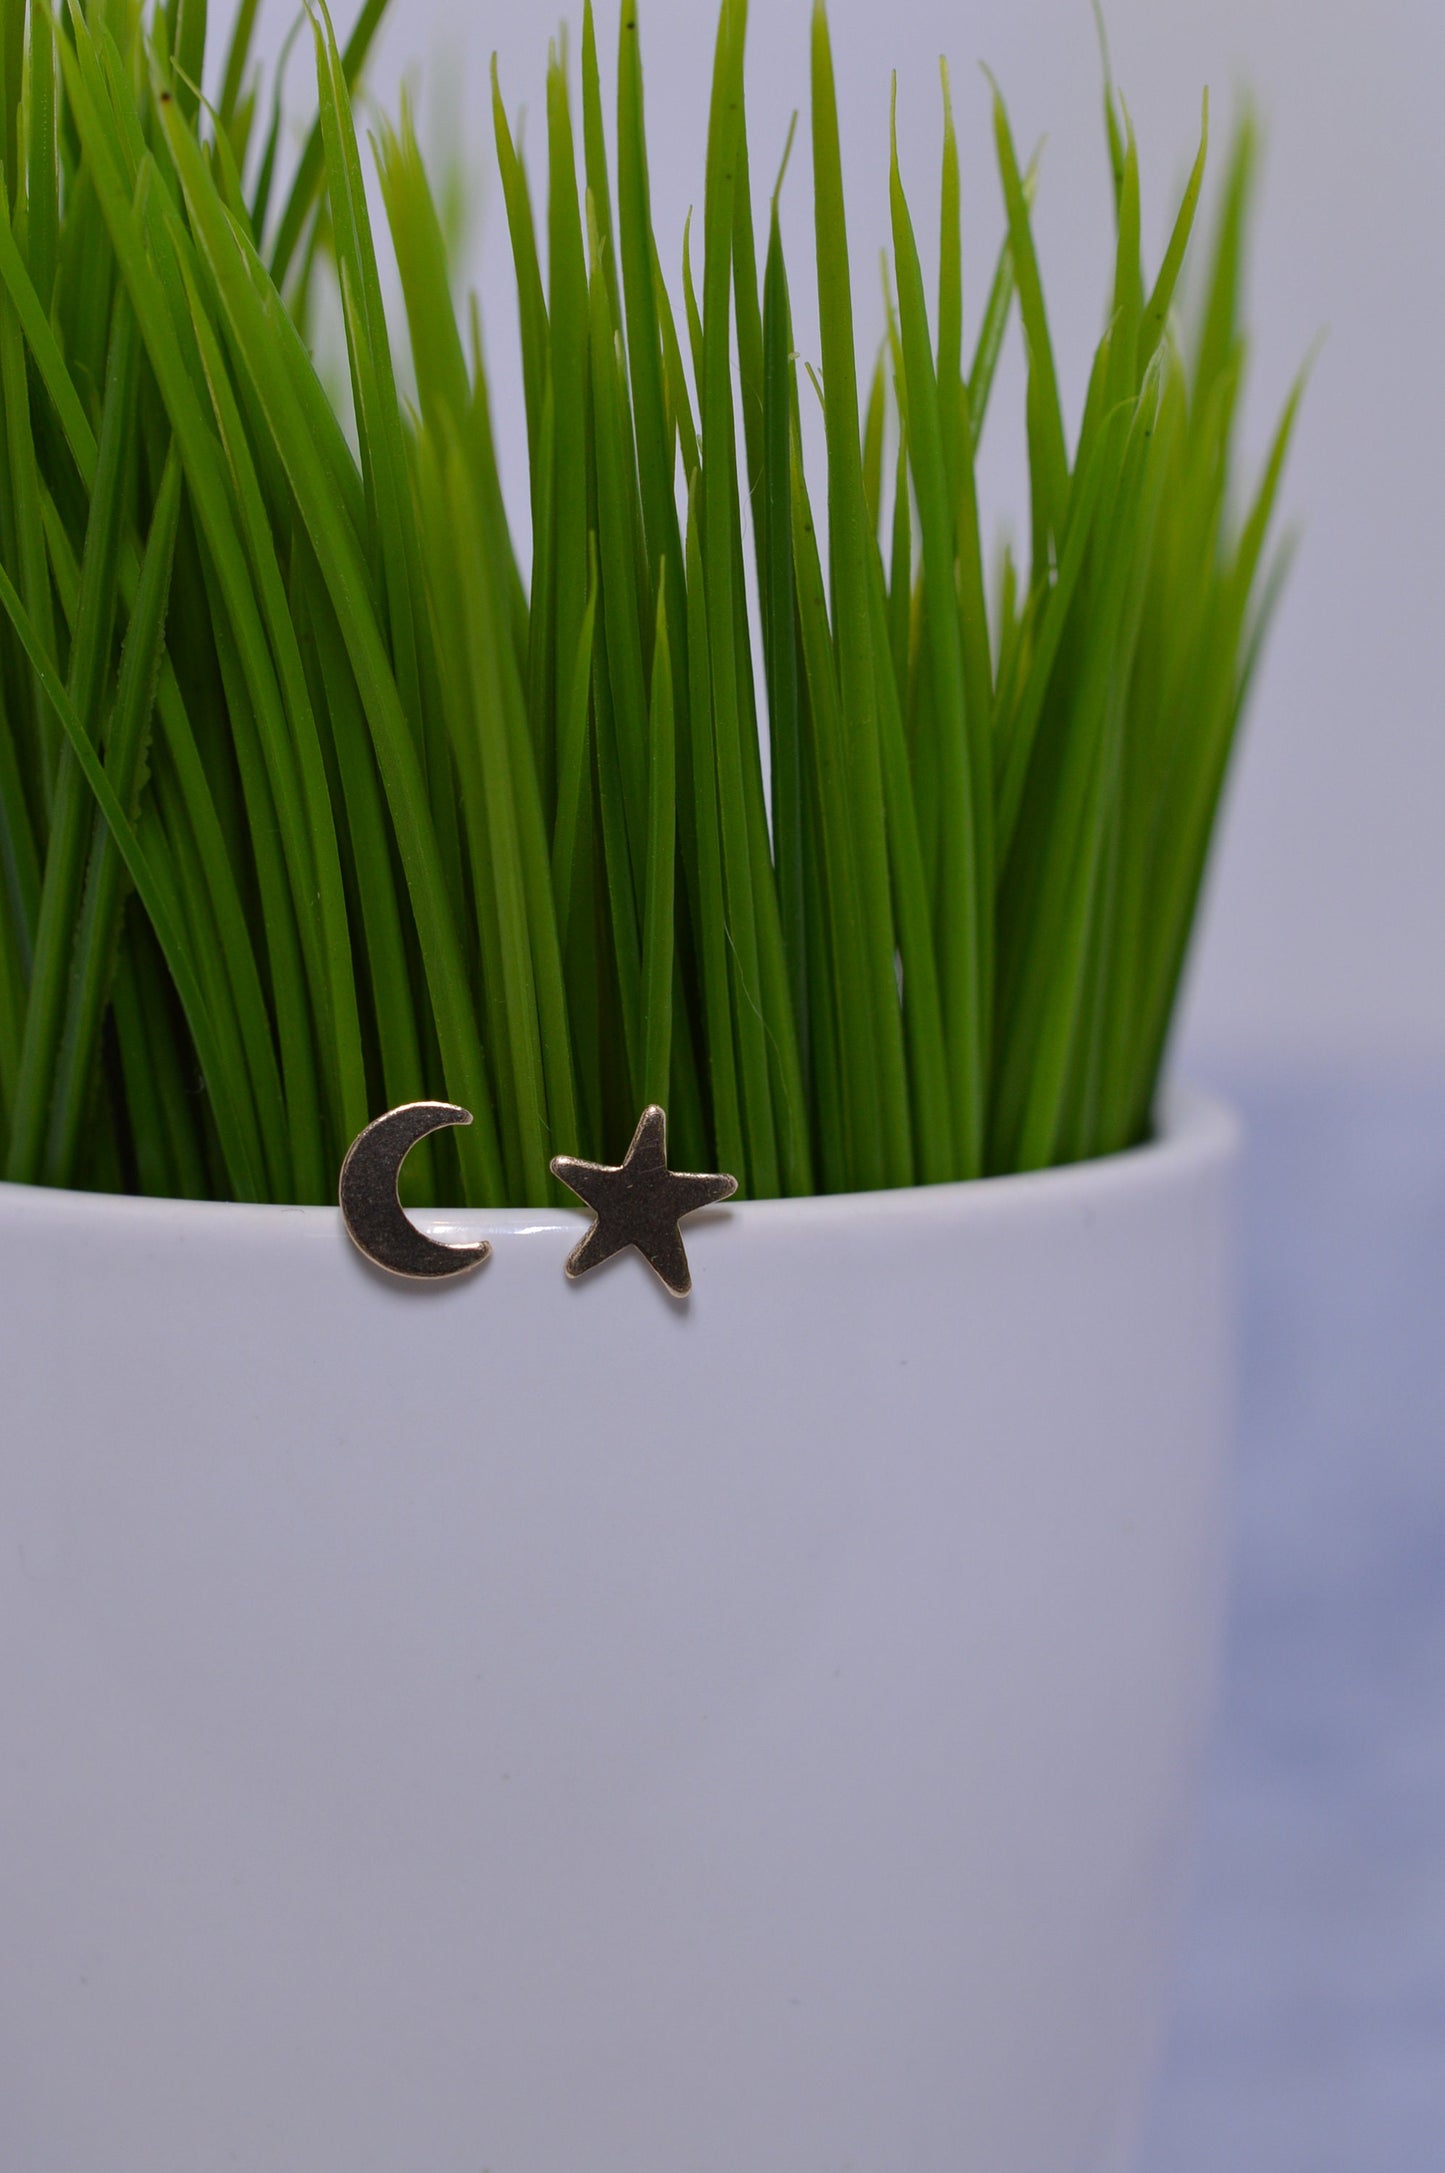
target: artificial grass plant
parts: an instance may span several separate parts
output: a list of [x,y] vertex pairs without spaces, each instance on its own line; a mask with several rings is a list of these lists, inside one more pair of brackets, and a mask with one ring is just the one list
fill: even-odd
[[[413,1156],[412,1195],[528,1205],[553,1196],[552,1153],[616,1156],[648,1100],[668,1106],[674,1166],[734,1171],[752,1196],[966,1178],[1110,1152],[1145,1135],[1228,756],[1277,577],[1262,562],[1294,399],[1247,512],[1231,513],[1251,139],[1237,137],[1190,340],[1173,314],[1201,189],[1203,144],[1154,282],[1143,275],[1136,143],[1112,90],[1105,98],[1118,227],[1111,299],[1076,443],[1067,444],[1030,217],[1033,184],[994,100],[1004,237],[965,365],[957,142],[945,107],[940,265],[926,280],[894,151],[890,303],[877,370],[859,381],[829,29],[812,19],[811,137],[826,473],[808,475],[777,193],[756,217],[743,92],[745,0],[722,0],[697,243],[675,303],[652,233],[636,5],[624,0],[610,146],[591,10],[582,21],[580,163],[565,56],[548,68],[545,189],[534,199],[493,73],[493,129],[516,272],[530,476],[530,574],[519,559],[497,473],[488,391],[476,311],[459,323],[440,218],[407,116],[376,145],[416,397],[401,394],[349,91],[386,5],[367,0],[345,48],[313,13],[318,115],[288,187],[280,186],[289,114],[250,80],[255,0],[243,0],[212,104],[203,97],[206,0],[0,2],[5,201],[0,221],[0,1139],[11,1180],[244,1199],[329,1200],[346,1142],[385,1105],[445,1095],[476,1122]],[[1010,312],[1018,308],[1028,355],[1029,555],[986,576],[974,460]],[[316,280],[335,274],[350,361],[351,416],[340,421],[306,343]]]

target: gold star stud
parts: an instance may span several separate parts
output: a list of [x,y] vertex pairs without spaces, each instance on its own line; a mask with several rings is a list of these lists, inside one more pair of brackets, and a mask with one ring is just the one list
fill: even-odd
[[691,1289],[690,1271],[679,1227],[680,1219],[698,1209],[729,1198],[737,1189],[737,1179],[729,1175],[671,1172],[666,1163],[666,1112],[655,1104],[643,1111],[624,1162],[615,1168],[560,1155],[551,1161],[552,1173],[593,1211],[593,1224],[566,1261],[566,1274],[574,1280],[629,1246],[638,1250],[673,1295],[684,1298]]

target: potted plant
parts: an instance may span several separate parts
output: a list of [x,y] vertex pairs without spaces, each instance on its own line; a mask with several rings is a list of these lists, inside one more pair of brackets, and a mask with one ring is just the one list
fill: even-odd
[[[517,270],[532,522],[526,571],[496,465],[480,329],[457,321],[441,224],[406,113],[376,153],[416,395],[401,392],[349,93],[383,8],[368,3],[345,50],[314,20],[318,117],[283,190],[286,108],[249,82],[250,6],[205,100],[203,7],[12,10],[0,58],[8,202],[0,227],[0,1103],[7,1168],[0,1209],[3,2130],[15,2166],[649,2172],[762,2165],[1122,2167],[1152,2036],[1212,1665],[1228,1380],[1227,1115],[1156,1087],[1221,783],[1276,577],[1260,571],[1294,400],[1244,519],[1229,513],[1249,136],[1238,138],[1190,341],[1172,315],[1201,188],[1203,145],[1153,285],[1141,273],[1136,147],[1109,92],[1118,263],[1078,438],[1065,438],[1022,166],[994,102],[1006,232],[965,369],[955,136],[945,107],[941,259],[931,303],[894,154],[890,306],[879,365],[860,391],[828,27],[814,16],[811,113],[828,540],[815,527],[776,189],[763,240],[748,172],[741,0],[721,7],[699,236],[676,307],[652,235],[636,10],[624,4],[610,146],[591,11],[582,20],[581,179],[564,55],[548,69],[546,191],[536,204],[494,79],[495,143]],[[1031,549],[985,576],[973,458],[1012,309],[1027,341]],[[349,1243],[334,1201],[344,1155],[363,1136],[347,1213],[376,1256],[409,1229],[430,1279],[391,1277]],[[350,382],[329,398],[306,337],[324,294],[338,297]]]

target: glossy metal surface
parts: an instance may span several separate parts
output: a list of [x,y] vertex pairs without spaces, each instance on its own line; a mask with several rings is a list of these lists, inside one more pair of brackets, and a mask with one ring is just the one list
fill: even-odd
[[661,1107],[651,1104],[642,1114],[623,1164],[609,1167],[560,1155],[551,1161],[552,1173],[593,1211],[594,1223],[566,1260],[566,1275],[575,1280],[629,1247],[636,1248],[674,1297],[686,1297],[691,1289],[691,1274],[679,1227],[680,1219],[702,1208],[729,1199],[737,1190],[737,1178],[726,1174],[673,1173],[666,1164],[666,1115]]
[[340,1174],[339,1202],[344,1224],[354,1244],[373,1263],[394,1275],[430,1281],[467,1273],[489,1259],[491,1244],[445,1245],[428,1238],[407,1216],[400,1203],[398,1183],[401,1166],[412,1147],[431,1133],[450,1126],[471,1125],[471,1112],[444,1102],[421,1101],[396,1107],[370,1123],[356,1138],[345,1157]]

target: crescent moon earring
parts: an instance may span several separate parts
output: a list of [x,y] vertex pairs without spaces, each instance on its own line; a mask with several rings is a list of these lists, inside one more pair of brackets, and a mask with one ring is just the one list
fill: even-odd
[[422,1101],[396,1107],[372,1122],[357,1136],[347,1153],[340,1173],[339,1202],[345,1227],[353,1243],[372,1262],[393,1275],[433,1281],[466,1273],[481,1265],[492,1253],[490,1242],[447,1246],[424,1235],[402,1210],[398,1189],[399,1170],[409,1150],[428,1134],[446,1127],[472,1124],[471,1112],[444,1102]]

